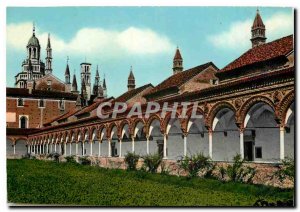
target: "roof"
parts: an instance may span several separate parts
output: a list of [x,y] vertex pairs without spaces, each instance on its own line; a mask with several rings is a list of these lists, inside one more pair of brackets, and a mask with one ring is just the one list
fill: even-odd
[[48,35],[47,48],[51,48],[50,37],[50,32]]
[[27,46],[35,46],[39,47],[40,46],[38,38],[34,35],[36,34],[33,34],[31,38],[29,40]]
[[149,84],[144,85],[140,87],[136,88],[126,92],[115,99],[115,102],[125,102],[129,100],[130,99],[143,91],[148,88],[151,87],[153,88],[153,86],[150,82]]
[[59,99],[71,100],[76,101],[77,97],[77,95],[72,93],[61,92],[57,91],[41,90],[32,90],[32,94],[30,94],[28,89],[20,88],[8,88],[7,86],[6,91],[6,96],[13,97],[17,97],[40,98]]
[[163,90],[169,89],[177,87],[178,88],[183,84],[188,81],[195,76],[206,69],[210,66],[213,66],[218,69],[212,62],[208,62],[208,63],[203,64],[193,68],[183,71],[171,76],[159,84],[150,91],[147,95],[153,94],[159,92]]
[[77,91],[77,84],[76,75],[74,73],[73,78],[72,87],[75,87]]
[[67,64],[65,72],[65,75],[69,75],[70,77],[69,65]]
[[182,58],[179,48],[177,48],[176,51],[174,58],[174,60],[179,60],[177,59],[182,60]]
[[131,68],[130,73],[128,79],[130,79],[134,80],[135,78],[133,74],[132,69]]
[[43,124],[44,125],[48,125],[53,122],[57,121],[62,120],[71,116],[80,110],[81,109],[75,109],[71,110],[61,115],[55,117],[49,121]]
[[252,26],[252,29],[259,28],[264,28],[265,26],[263,23],[263,22],[258,9],[257,8],[257,12]]
[[289,53],[294,50],[293,43],[293,35],[290,35],[285,37],[275,40],[271,42],[259,45],[250,49],[235,60],[226,66],[220,71],[218,72],[223,72],[232,70],[236,69],[256,63],[262,62],[277,58],[281,56],[285,56]]
[[27,136],[32,134],[40,130],[39,128],[6,128],[6,135],[20,135]]

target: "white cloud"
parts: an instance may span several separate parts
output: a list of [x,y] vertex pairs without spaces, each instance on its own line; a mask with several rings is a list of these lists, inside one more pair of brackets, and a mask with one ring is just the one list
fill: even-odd
[[[130,27],[122,31],[116,31],[99,28],[83,28],[78,31],[73,38],[68,41],[66,41],[56,35],[55,33],[51,33],[51,44],[54,52],[57,53],[69,54],[74,55],[89,56],[93,54],[98,54],[113,57],[117,57],[124,56],[124,54],[139,55],[144,55],[166,53],[174,50],[175,46],[167,37],[159,34],[153,30],[133,27]],[[32,34],[32,23],[26,22],[25,23],[11,24],[7,25],[7,47],[24,51],[28,41]],[[37,26],[36,35],[40,42],[41,46],[44,50],[47,42],[48,32],[40,31]]]
[[[251,27],[254,19],[248,19],[240,22],[235,22],[230,26],[228,30],[220,32],[219,34],[209,36],[208,39],[214,46],[218,48],[239,49],[246,49],[250,48],[251,44],[250,40],[251,36]],[[294,27],[293,14],[281,13],[276,13],[266,20],[262,16],[266,28],[266,32],[267,42],[293,33]]]

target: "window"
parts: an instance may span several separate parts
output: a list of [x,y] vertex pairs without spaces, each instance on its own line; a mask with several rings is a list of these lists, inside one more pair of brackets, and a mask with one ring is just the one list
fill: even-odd
[[210,81],[212,85],[218,85],[218,80],[216,79],[211,79]]
[[255,154],[256,158],[262,158],[262,147],[255,147]]
[[47,83],[47,90],[51,90],[52,81],[50,80],[48,80]]
[[22,116],[19,121],[20,121],[20,128],[27,128],[28,127],[27,124],[27,120],[28,120],[26,116]]
[[65,108],[64,102],[65,101],[61,100],[59,102],[59,109],[64,110]]
[[40,99],[39,102],[39,106],[40,108],[44,108],[45,107],[45,103],[44,99]]
[[17,101],[17,106],[19,107],[23,107],[24,105],[24,100],[21,98],[20,97]]

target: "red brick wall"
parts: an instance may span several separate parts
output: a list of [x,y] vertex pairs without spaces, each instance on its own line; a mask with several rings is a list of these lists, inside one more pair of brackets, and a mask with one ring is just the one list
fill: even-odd
[[44,124],[45,123],[49,121],[50,121],[55,118],[55,117],[75,108],[76,106],[76,102],[65,101],[65,110],[61,112],[61,111],[58,106],[58,102],[57,100],[53,100],[45,99],[45,107],[43,108],[39,108],[38,105],[38,99],[25,99],[24,97],[24,107],[17,107],[17,99],[9,98],[9,96],[6,100],[6,111],[9,112],[15,112],[16,114],[16,122],[9,122],[7,123],[7,127],[15,128],[19,128],[19,115],[28,115],[29,119],[29,128],[35,128],[40,127],[41,121],[41,117]]

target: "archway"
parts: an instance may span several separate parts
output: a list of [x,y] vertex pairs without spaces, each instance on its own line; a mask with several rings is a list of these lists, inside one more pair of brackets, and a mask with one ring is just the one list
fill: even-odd
[[286,115],[285,124],[285,131],[284,148],[284,155],[285,157],[294,158],[295,139],[295,105],[293,101],[292,103],[287,111]]
[[212,127],[213,132],[212,151],[212,156],[213,160],[218,161],[232,161],[233,157],[240,153],[240,148],[239,129],[236,124],[235,115],[234,111],[228,107],[222,107],[216,114],[213,120]]
[[134,145],[134,152],[137,154],[142,156],[147,154],[147,141],[146,136],[144,130],[144,123],[142,121],[138,121],[133,125],[133,129]]
[[167,155],[168,159],[179,159],[179,157],[183,157],[184,153],[184,149],[183,136],[179,119],[177,118],[171,118],[168,122],[166,129],[167,139]]
[[19,157],[21,157],[27,154],[27,141],[24,139],[19,139],[15,141],[15,155]]
[[244,156],[245,160],[255,161],[274,162],[278,161],[280,157],[280,133],[279,128],[275,120],[275,115],[274,110],[271,106],[264,102],[257,102],[250,107],[243,121],[245,129],[244,132]]
[[163,144],[164,142],[163,135],[161,132],[160,124],[160,120],[157,118],[153,118],[151,121],[151,118],[148,124],[149,128],[148,130],[149,140],[149,154],[158,154],[162,156],[163,158]]
[[8,137],[6,137],[6,156],[9,157],[13,157],[14,155],[14,143],[12,139]]
[[195,118],[189,119],[187,129],[188,134],[187,137],[187,154],[188,156],[195,155],[201,153],[202,153],[206,156],[209,156],[209,146],[208,131],[205,126],[204,118],[203,117],[201,118]]
[[121,143],[122,147],[121,146],[122,150],[120,153],[120,156],[123,157],[129,152],[131,152],[132,148],[132,139],[130,137],[130,131],[128,122],[124,124],[121,124],[120,127],[121,135],[122,145]]

